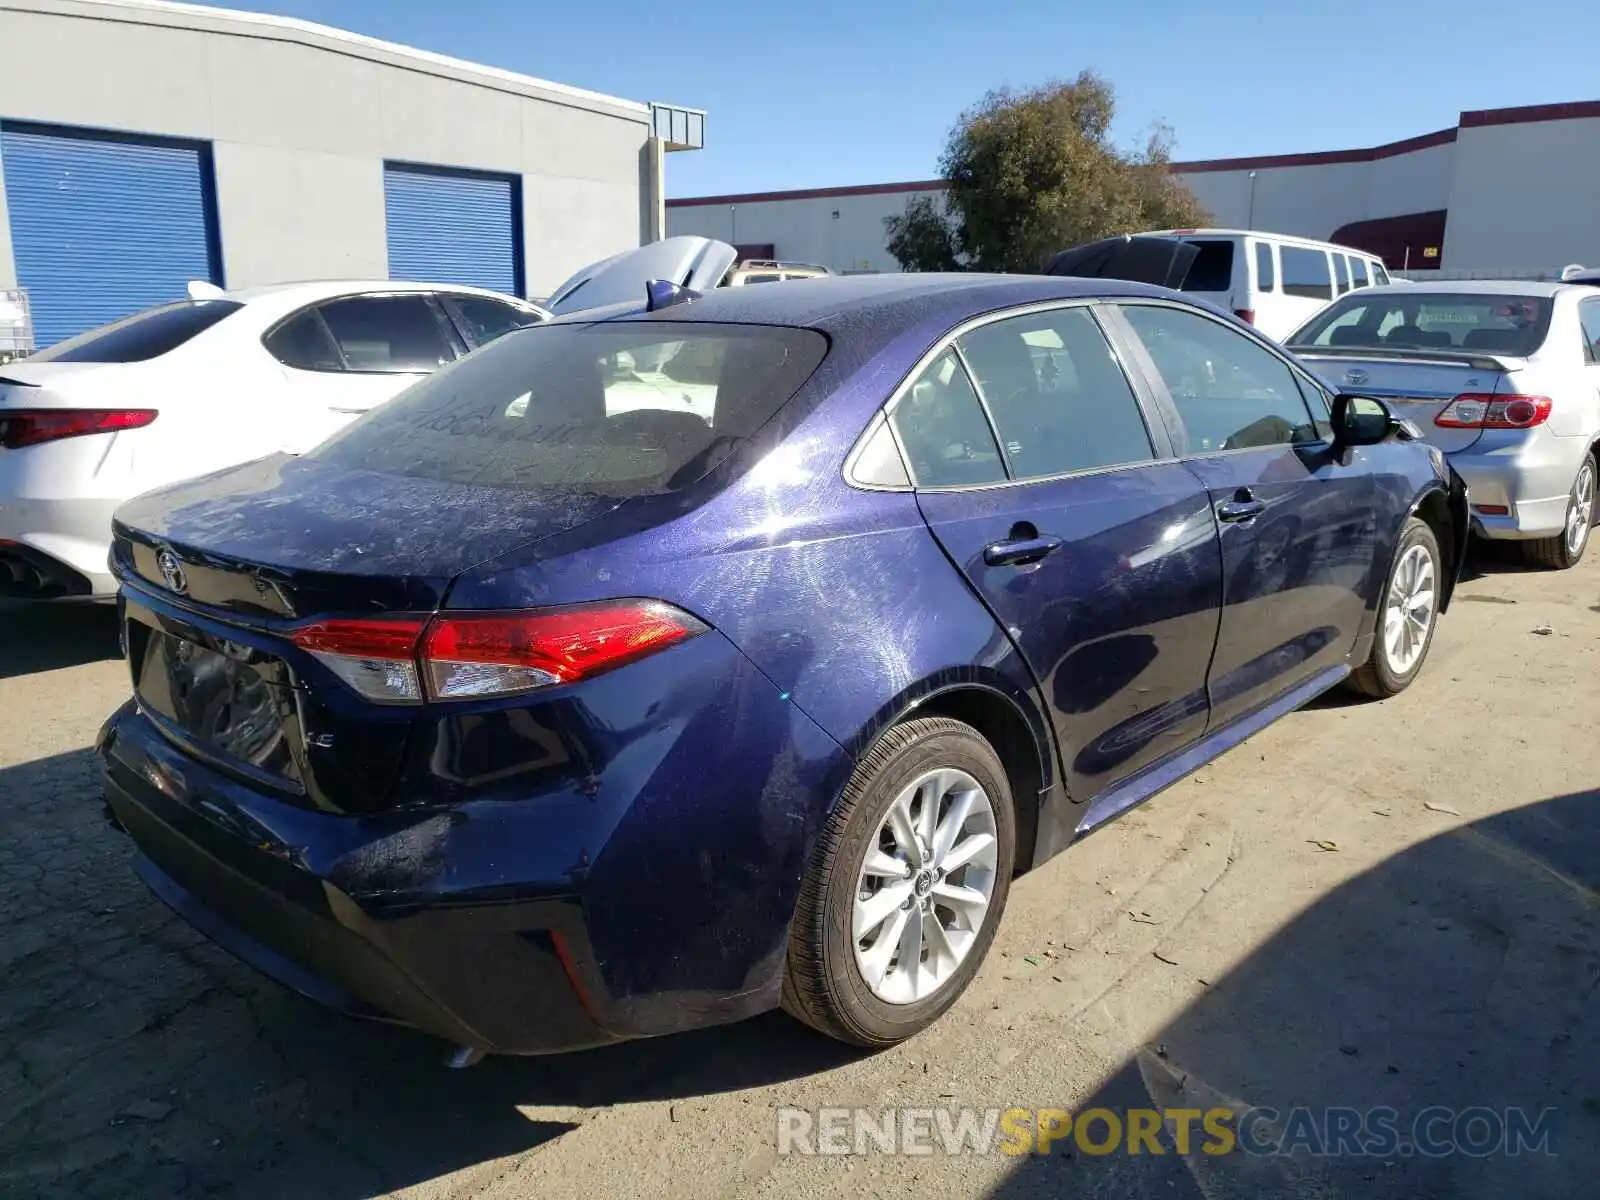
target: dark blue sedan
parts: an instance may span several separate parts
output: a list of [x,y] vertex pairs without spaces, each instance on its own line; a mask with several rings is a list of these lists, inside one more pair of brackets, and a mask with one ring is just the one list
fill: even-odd
[[1376,400],[1334,395],[1284,352],[1218,311],[1142,284],[1042,277],[906,275],[835,278],[665,298],[654,311],[581,315],[510,334],[410,390],[303,457],[274,457],[132,501],[118,513],[114,559],[135,696],[101,733],[110,813],[138,844],[138,871],[159,897],[239,957],[324,1004],[429,1030],[474,1054],[553,1051],[731,1021],[780,1006],[833,1037],[877,1047],[914,1035],[955,1002],[989,951],[1013,878],[1335,684],[1389,696],[1415,679],[1456,579],[1468,528],[1464,491],[1441,457]]

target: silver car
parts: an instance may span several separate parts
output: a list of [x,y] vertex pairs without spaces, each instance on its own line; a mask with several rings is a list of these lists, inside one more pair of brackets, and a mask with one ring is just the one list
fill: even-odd
[[1597,445],[1600,441],[1600,285],[1497,280],[1493,281],[1443,281],[1361,290],[1337,300],[1285,340],[1287,346],[1330,385],[1343,392],[1382,397],[1424,431],[1426,438],[1444,451],[1469,488],[1474,532],[1485,538],[1518,540],[1530,562],[1553,568],[1570,568],[1584,555],[1595,514]]

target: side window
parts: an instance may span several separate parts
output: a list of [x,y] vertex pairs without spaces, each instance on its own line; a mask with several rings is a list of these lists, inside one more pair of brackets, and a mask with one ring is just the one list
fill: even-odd
[[1386,269],[1381,263],[1373,262],[1373,275],[1375,283],[1380,286],[1388,285],[1391,281]]
[[358,297],[333,301],[318,309],[351,371],[383,373],[430,373],[456,357],[442,326],[426,298],[420,295]]
[[1600,362],[1600,298],[1583,301],[1579,310],[1585,345],[1585,361],[1591,363]]
[[1337,293],[1342,295],[1351,289],[1351,279],[1349,261],[1345,255],[1339,254],[1333,254],[1337,277]]
[[1359,257],[1352,257],[1351,262],[1353,270],[1354,287],[1359,288],[1369,287],[1371,282],[1369,276],[1367,260]]
[[894,408],[890,419],[908,459],[918,487],[943,487],[1001,482],[1008,477],[991,429],[974,388],[954,351],[946,351],[925,368]]
[[1267,292],[1276,291],[1276,267],[1273,245],[1267,242],[1256,242],[1255,247],[1255,254],[1257,285],[1259,291]]
[[1152,358],[1185,427],[1187,453],[1202,453],[1316,441],[1321,440],[1291,367],[1245,335],[1215,320],[1172,307],[1127,305],[1123,311]]
[[1281,247],[1281,260],[1285,294],[1298,297],[1328,300],[1334,296],[1328,256],[1324,251],[1288,245]]
[[959,349],[977,381],[1001,439],[1011,474],[1017,478],[1036,478],[1152,460],[1155,452],[1134,392],[1093,316],[1083,307],[1074,307],[1027,314],[985,325],[959,339]]
[[472,344],[481,346],[514,329],[536,324],[540,321],[539,315],[499,301],[468,295],[448,295],[441,298],[454,317],[470,336]]
[[264,339],[263,345],[282,365],[301,370],[331,372],[344,371],[344,363],[321,318],[315,310],[308,310],[286,322]]

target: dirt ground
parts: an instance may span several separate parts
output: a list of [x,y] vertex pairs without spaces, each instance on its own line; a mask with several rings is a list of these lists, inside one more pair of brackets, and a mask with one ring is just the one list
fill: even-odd
[[[1593,720],[1600,703],[1600,553],[1569,574],[1523,573],[1498,554],[1481,561],[1443,622],[1421,681],[1383,705],[1325,697],[1018,883],[993,955],[964,999],[934,1030],[893,1051],[867,1057],[823,1042],[777,1014],[737,1027],[544,1060],[490,1060],[468,1071],[446,1071],[438,1042],[329,1015],[233,962],[169,914],[130,873],[130,845],[102,822],[92,738],[127,686],[106,610],[0,611],[0,1195],[23,1197],[364,1197],[853,1196],[1476,1197],[1594,1196],[1600,1161],[1600,761]],[[1554,1154],[1411,1156],[1087,1155],[1067,1143],[1048,1156],[781,1156],[777,1152],[777,1108],[1218,1106],[1394,1108],[1405,1118],[1427,1107],[1556,1110]]]

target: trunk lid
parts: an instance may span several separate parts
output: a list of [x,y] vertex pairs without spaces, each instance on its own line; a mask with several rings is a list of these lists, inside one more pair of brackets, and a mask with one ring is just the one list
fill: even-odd
[[739,255],[730,244],[698,236],[677,236],[623,252],[583,268],[556,289],[545,306],[556,316],[621,304],[645,305],[647,282],[659,279],[703,294],[717,287]]
[[1045,265],[1044,271],[1046,275],[1114,279],[1151,284],[1177,290],[1182,288],[1200,252],[1199,248],[1178,238],[1158,235],[1122,235],[1085,244],[1057,253]]
[[1425,439],[1448,453],[1468,449],[1482,436],[1482,429],[1439,427],[1433,420],[1454,398],[1465,393],[1499,395],[1516,393],[1515,373],[1527,365],[1521,360],[1459,352],[1388,350],[1335,351],[1289,346],[1302,362],[1334,390],[1383,398],[1400,416],[1411,421],[1423,432]]

